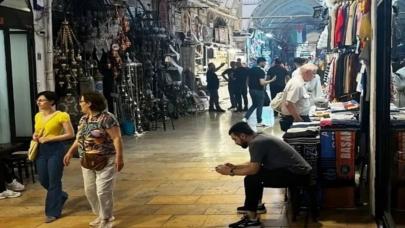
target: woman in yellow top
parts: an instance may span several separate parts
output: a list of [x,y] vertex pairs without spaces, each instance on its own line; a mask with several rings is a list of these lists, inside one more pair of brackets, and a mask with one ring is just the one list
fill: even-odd
[[67,193],[62,191],[62,181],[61,181],[63,173],[63,159],[66,149],[63,141],[70,139],[74,137],[74,131],[68,114],[64,112],[56,111],[57,95],[53,92],[49,91],[45,91],[38,94],[36,102],[39,109],[39,111],[35,116],[35,131],[33,135],[33,140],[39,141],[39,151],[36,160],[36,164],[40,183],[47,191],[45,206],[45,222],[49,223],[54,221],[61,216],[63,206],[68,197]]

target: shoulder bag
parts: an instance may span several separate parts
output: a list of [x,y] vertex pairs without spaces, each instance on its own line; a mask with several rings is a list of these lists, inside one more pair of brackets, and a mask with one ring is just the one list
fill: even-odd
[[271,108],[275,111],[281,113],[282,111],[282,106],[285,100],[285,96],[286,92],[285,91],[281,92],[277,93],[277,94],[274,99],[273,98],[270,104]]

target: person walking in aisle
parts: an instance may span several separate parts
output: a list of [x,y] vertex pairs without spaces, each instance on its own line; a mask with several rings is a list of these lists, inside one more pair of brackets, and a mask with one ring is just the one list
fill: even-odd
[[226,111],[222,109],[219,104],[219,97],[218,93],[219,85],[219,79],[217,74],[215,73],[226,64],[222,63],[217,69],[214,63],[209,63],[208,65],[207,78],[207,88],[210,94],[209,107],[209,111],[212,112],[216,111],[217,112],[224,112]]
[[264,68],[266,65],[266,59],[260,56],[257,60],[257,66],[250,69],[248,79],[249,92],[252,100],[252,106],[248,110],[243,119],[245,123],[256,109],[257,123],[257,127],[262,127],[266,126],[262,123],[262,112],[265,95],[265,86],[276,80],[274,79],[266,81],[265,78],[265,73]]
[[74,137],[74,131],[71,123],[69,114],[65,112],[56,111],[56,106],[58,98],[55,92],[45,91],[38,94],[36,101],[39,111],[35,116],[35,131],[32,138],[39,143],[39,147],[37,156],[35,160],[38,172],[39,180],[41,184],[47,191],[45,203],[45,222],[50,223],[61,217],[62,210],[65,202],[68,198],[68,194],[62,190],[63,163],[63,159],[66,150],[65,141]]
[[307,91],[305,84],[313,80],[317,67],[316,65],[309,63],[298,68],[298,74],[294,77],[288,82],[284,91],[285,93],[285,100],[282,106],[282,115],[280,119],[280,124],[281,130],[286,131],[292,126],[293,122],[310,122],[309,113],[311,105],[310,104],[310,96]]
[[[282,65],[282,61],[278,58],[276,58],[274,62],[274,66],[273,66],[268,70],[267,75],[268,79],[275,79],[275,81],[270,84],[270,88],[271,98],[275,98],[277,94],[283,91],[288,80],[290,79],[288,75],[288,71]],[[274,116],[278,116],[278,112],[274,111]]]
[[[232,106],[227,109],[229,110],[233,109],[237,107],[236,101],[235,80],[235,76],[236,62],[232,61],[230,64],[231,68],[229,68],[222,73],[222,77],[228,82],[228,89],[231,105]],[[227,77],[225,76],[226,74],[227,76]]]
[[[232,126],[229,131],[229,134],[235,143],[245,149],[249,147],[250,161],[243,164],[236,165],[229,163],[222,164],[216,167],[216,172],[223,175],[238,176],[244,176],[245,199],[244,206],[237,208],[237,212],[247,214],[239,221],[231,224],[228,226],[232,228],[255,227],[261,227],[261,223],[258,217],[258,205],[261,201],[264,187],[268,187],[279,188],[303,186],[309,185],[310,179],[310,172],[312,168],[298,152],[284,141],[276,137],[257,133],[253,131],[247,123],[239,122]],[[312,193],[311,197],[315,196]]]
[[[248,105],[247,90],[248,92],[247,85],[247,80],[249,72],[249,68],[243,66],[241,62],[237,62],[237,67],[235,71],[235,76],[236,80],[235,85],[236,98],[237,108],[237,112],[247,111],[248,109]],[[244,106],[242,108],[242,97]]]
[[123,146],[119,123],[114,115],[106,111],[106,102],[104,96],[97,92],[89,92],[83,94],[80,99],[81,110],[84,114],[80,120],[76,139],[64,158],[64,165],[68,166],[73,155],[78,149],[81,160],[82,170],[85,193],[93,212],[98,217],[88,224],[91,226],[97,226],[100,228],[107,228],[112,227],[113,215],[113,191],[116,173],[121,171],[124,166],[123,157]]

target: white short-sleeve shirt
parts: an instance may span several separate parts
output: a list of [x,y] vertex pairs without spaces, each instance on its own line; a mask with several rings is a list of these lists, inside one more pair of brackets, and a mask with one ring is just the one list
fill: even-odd
[[[300,74],[297,74],[295,78],[294,76],[291,80],[289,80],[286,86],[284,91],[286,92],[285,97],[285,101],[287,101],[295,104],[298,114],[303,116],[308,115],[309,115],[310,107],[310,96],[307,91],[306,89],[305,82]],[[291,115],[287,109],[285,105],[283,105],[282,110],[283,115]]]

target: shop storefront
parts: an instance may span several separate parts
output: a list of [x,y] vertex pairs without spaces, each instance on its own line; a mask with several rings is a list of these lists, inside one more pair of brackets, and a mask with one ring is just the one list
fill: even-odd
[[33,17],[30,8],[25,1],[1,1],[0,6],[0,82],[0,119],[0,143],[18,142],[31,137],[33,129],[33,116],[35,108],[35,96],[36,86],[34,45],[33,44]]

